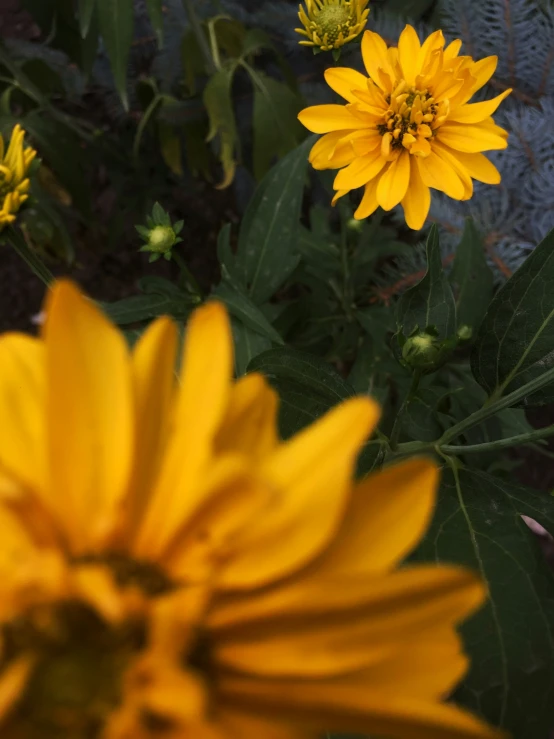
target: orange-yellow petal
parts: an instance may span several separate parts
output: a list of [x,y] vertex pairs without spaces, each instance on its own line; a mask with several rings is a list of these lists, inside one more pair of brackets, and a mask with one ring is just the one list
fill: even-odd
[[416,160],[422,180],[426,186],[445,192],[450,197],[457,200],[463,199],[465,190],[463,183],[455,170],[433,150],[427,158],[417,157]]
[[448,121],[468,124],[474,124],[482,121],[489,117],[495,112],[502,101],[512,92],[511,87],[496,97],[490,100],[482,102],[463,105],[449,114]]
[[62,503],[66,532],[74,551],[88,551],[106,534],[113,522],[113,513],[127,487],[133,456],[133,404],[130,365],[127,347],[122,335],[89,299],[85,298],[70,282],[60,281],[53,288],[46,304],[47,320],[44,329],[47,382],[47,439],[50,471],[49,480],[51,497]]
[[380,35],[367,29],[364,33],[361,46],[363,61],[368,74],[373,81],[384,91],[389,92],[388,88],[389,84],[383,84],[383,80],[378,69],[382,69],[385,74],[392,75],[392,71],[387,53],[387,45]]
[[356,158],[350,165],[339,171],[334,181],[333,186],[335,190],[351,190],[362,186],[371,181],[383,168],[387,162],[381,153],[380,149],[375,149],[364,156]]
[[420,230],[423,226],[427,217],[430,208],[431,198],[429,187],[423,182],[416,161],[411,165],[410,180],[407,192],[402,201],[402,205],[407,225],[414,230]]
[[[259,523],[245,534],[240,548],[221,573],[221,585],[225,588],[246,588],[270,582],[297,569],[316,556],[335,534],[345,510],[354,461],[364,440],[378,419],[380,409],[366,398],[356,398],[345,402],[277,449],[262,466],[262,474],[274,496],[266,515],[260,515]],[[321,489],[326,489],[325,498],[321,497]]]
[[504,130],[499,127],[484,122],[480,124],[467,124],[448,121],[437,130],[437,139],[451,148],[466,153],[474,153],[491,150],[499,150],[507,148],[507,143]]
[[327,84],[336,92],[349,102],[354,102],[358,99],[352,93],[353,90],[367,90],[367,78],[359,72],[353,69],[344,67],[333,67],[326,70],[324,74]]
[[323,134],[338,130],[365,128],[367,124],[359,118],[352,114],[346,106],[333,104],[326,104],[309,107],[303,110],[298,114],[298,118],[303,125],[309,130],[315,133]]
[[398,157],[390,163],[388,167],[380,176],[377,188],[377,199],[381,207],[385,210],[390,210],[402,201],[405,195],[409,184],[410,176],[410,154],[406,151],[402,151]]
[[379,183],[379,179],[377,177],[365,185],[364,195],[357,209],[354,214],[354,218],[361,220],[370,216],[379,206],[377,198],[377,187]]
[[404,78],[408,85],[413,86],[415,83],[415,78],[420,70],[417,64],[421,45],[417,34],[412,25],[406,25],[399,38],[398,47],[399,60],[402,70]]

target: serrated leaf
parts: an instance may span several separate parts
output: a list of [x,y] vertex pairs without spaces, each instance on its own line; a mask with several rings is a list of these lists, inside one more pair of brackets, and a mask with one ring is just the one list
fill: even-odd
[[470,326],[475,333],[478,329],[487,310],[493,293],[493,274],[486,261],[483,240],[474,223],[471,219],[467,219],[465,225],[463,236],[457,248],[453,265],[450,275],[450,281],[454,288],[456,303],[456,311],[458,327],[465,326]]
[[146,4],[150,20],[151,23],[157,38],[159,47],[163,47],[163,23],[162,0],[146,0]]
[[152,294],[138,295],[123,299],[113,303],[101,303],[100,306],[113,322],[119,325],[124,325],[153,319],[163,315],[169,315],[181,321],[187,317],[196,301],[184,293],[178,297],[153,293]]
[[409,336],[416,328],[423,332],[427,329],[433,329],[439,339],[445,339],[450,337],[456,332],[456,308],[451,288],[444,273],[441,258],[438,229],[434,224],[429,234],[426,247],[427,259],[427,271],[422,280],[403,294],[398,304],[397,311],[397,323],[404,336]]
[[536,539],[520,516],[529,516],[554,533],[554,498],[481,472],[460,470],[458,486],[452,473],[445,473],[433,522],[417,553],[417,559],[460,564],[470,567],[483,578],[490,592],[490,601],[462,629],[465,645],[472,659],[471,671],[454,697],[495,724],[508,730],[515,739],[545,739],[552,725],[552,707],[554,703],[554,574],[547,564]]
[[281,156],[295,147],[303,137],[304,130],[297,118],[303,104],[299,96],[283,83],[263,73],[247,67],[254,86],[253,125],[253,166],[255,178],[259,180],[266,174],[274,159]]
[[239,235],[236,265],[239,274],[254,302],[260,304],[269,299],[295,269],[299,258],[297,245],[299,222],[307,163],[308,150],[314,141],[310,138],[296,149],[288,154],[269,171],[256,190],[244,216]]
[[227,281],[222,281],[213,292],[214,297],[222,301],[227,307],[230,314],[239,320],[247,327],[264,336],[272,342],[279,344],[283,344],[283,340],[279,334],[256,305],[236,286]]
[[78,9],[79,25],[81,36],[84,40],[88,34],[95,5],[95,0],[79,0]]
[[235,152],[237,137],[236,126],[231,91],[236,65],[219,69],[209,80],[203,92],[203,100],[209,117],[210,129],[206,141],[210,141],[219,135],[220,147],[219,157],[223,168],[224,176],[222,181],[216,188],[222,189],[230,185],[234,177],[236,166]]
[[[509,393],[554,367],[554,230],[552,230],[527,258],[521,266],[496,294],[483,320],[471,358],[471,368],[476,379],[489,395],[497,396]],[[542,405],[554,401],[554,384],[549,384],[519,403],[526,406]]]
[[234,344],[235,370],[237,376],[239,377],[245,374],[250,363],[253,359],[271,347],[271,341],[266,337],[248,327],[241,321],[232,317],[231,322]]
[[97,0],[98,13],[100,32],[104,41],[114,77],[115,84],[125,109],[128,110],[127,81],[127,74],[129,54],[133,37],[133,0]]

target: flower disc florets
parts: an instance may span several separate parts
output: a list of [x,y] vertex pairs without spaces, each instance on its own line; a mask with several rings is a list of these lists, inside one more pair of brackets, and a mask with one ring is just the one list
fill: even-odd
[[299,18],[305,28],[294,29],[299,33],[306,36],[308,40],[300,41],[301,45],[312,46],[315,51],[322,51],[337,50],[360,34],[366,24],[369,11],[367,8],[368,0],[306,0],[306,10],[300,5],[299,12]]

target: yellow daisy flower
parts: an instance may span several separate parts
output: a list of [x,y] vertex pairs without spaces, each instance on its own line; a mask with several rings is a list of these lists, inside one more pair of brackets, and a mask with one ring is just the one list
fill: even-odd
[[30,186],[30,181],[27,177],[28,170],[37,153],[32,147],[24,147],[24,141],[25,131],[17,123],[12,132],[10,143],[6,151],[3,137],[0,133],[0,232],[7,225],[15,221],[16,215],[22,205],[27,199]]
[[345,44],[356,38],[362,31],[366,25],[369,12],[367,7],[369,0],[305,0],[306,8],[299,6],[299,18],[303,26],[294,30],[308,39],[300,41],[300,45],[310,46],[317,50],[324,51],[337,50]]
[[46,322],[41,339],[10,333],[0,338],[0,731],[3,739],[314,739],[323,730],[363,731],[403,739],[494,739],[498,732],[444,700],[468,667],[455,626],[483,602],[484,588],[475,576],[460,568],[425,565],[397,568],[425,531],[433,508],[438,474],[432,461],[411,460],[352,484],[355,457],[379,414],[369,398],[350,399],[286,443],[276,435],[277,396],[259,374],[232,381],[232,342],[229,321],[221,303],[203,306],[190,318],[179,377],[175,376],[177,329],[167,317],[152,323],[130,354],[121,333],[69,282],[55,284],[46,304]]
[[489,184],[499,184],[499,170],[480,152],[507,148],[507,132],[494,124],[492,116],[511,88],[489,101],[469,103],[473,95],[488,82],[497,67],[497,56],[490,56],[475,63],[470,56],[458,56],[462,42],[457,39],[444,48],[445,40],[441,30],[432,33],[422,45],[413,27],[407,24],[396,48],[389,47],[377,33],[366,31],[362,41],[362,56],[369,78],[351,68],[334,68],[326,70],[325,77],[330,87],[347,101],[346,105],[323,105],[310,107],[299,113],[299,119],[312,132],[326,134],[311,148],[310,161],[315,169],[340,169],[334,181],[336,193],[333,203],[351,190],[364,186],[365,192],[355,215],[358,220],[368,217],[380,206],[389,211],[401,202],[408,226],[415,230],[422,229],[430,207],[430,187],[442,191],[453,199],[468,200],[473,194],[473,179]]

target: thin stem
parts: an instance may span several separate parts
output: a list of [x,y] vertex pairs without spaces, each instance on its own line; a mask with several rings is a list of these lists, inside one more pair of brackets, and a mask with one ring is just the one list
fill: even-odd
[[519,445],[554,436],[554,424],[547,427],[528,432],[511,437],[494,441],[471,445],[444,445],[440,446],[441,451],[447,454],[461,454],[495,450]]
[[342,284],[341,289],[341,301],[343,309],[349,321],[353,319],[350,302],[350,277],[348,255],[348,235],[345,209],[342,207],[340,212],[341,214],[341,230],[340,247]]
[[8,242],[19,255],[27,264],[36,276],[39,277],[46,287],[50,287],[55,278],[37,254],[29,246],[22,235],[21,232],[10,226],[5,233]]
[[443,447],[449,441],[457,437],[467,429],[472,427],[484,420],[504,409],[514,405],[525,397],[530,395],[534,392],[547,385],[554,382],[554,367],[543,374],[527,383],[511,393],[493,402],[489,402],[480,409],[446,431],[436,444]]
[[181,254],[174,250],[172,252],[172,257],[178,265],[180,269],[181,275],[187,283],[192,293],[196,295],[202,300],[202,291],[197,281],[187,265]]
[[396,417],[394,423],[390,438],[390,447],[393,452],[398,448],[398,441],[402,428],[402,426],[407,409],[414,398],[418,388],[421,376],[420,372],[416,371],[413,373],[409,391],[404,399]]
[[204,34],[199,20],[195,10],[193,0],[182,0],[182,3],[189,20],[192,29],[205,62],[206,72],[210,75],[214,74],[217,70],[210,51],[209,45]]

